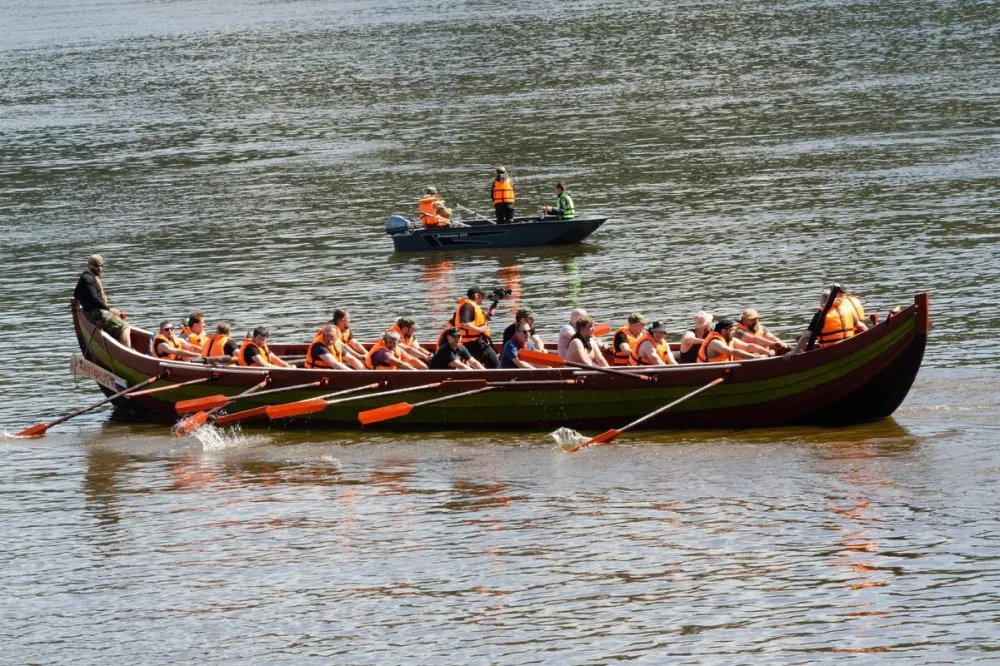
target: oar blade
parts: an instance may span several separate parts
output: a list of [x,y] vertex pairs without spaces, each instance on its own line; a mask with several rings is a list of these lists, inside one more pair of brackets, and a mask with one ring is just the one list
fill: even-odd
[[599,323],[594,325],[592,332],[592,336],[600,336],[608,334],[611,330],[611,326],[606,323]]
[[220,394],[201,398],[180,401],[175,404],[175,409],[177,414],[184,414],[194,412],[209,411],[225,405],[230,399],[226,396]]
[[236,423],[255,418],[266,418],[268,406],[263,406],[251,409],[220,416],[215,419],[215,425],[220,427]]
[[266,414],[269,419],[276,419],[287,418],[323,411],[329,405],[326,401],[319,398],[266,407]]
[[567,452],[572,453],[588,447],[610,443],[621,434],[622,431],[617,429],[611,429],[587,441],[567,449]]
[[362,425],[368,425],[379,422],[401,417],[410,413],[414,407],[410,404],[405,402],[401,402],[396,404],[359,412],[358,419]]
[[518,358],[523,361],[535,366],[556,368],[565,366],[563,359],[557,355],[544,352],[523,349],[518,352]]
[[45,423],[38,423],[20,432],[16,433],[16,437],[30,437],[44,434],[50,426]]
[[208,412],[200,411],[178,423],[174,428],[174,434],[179,437],[200,427],[206,423],[209,417]]

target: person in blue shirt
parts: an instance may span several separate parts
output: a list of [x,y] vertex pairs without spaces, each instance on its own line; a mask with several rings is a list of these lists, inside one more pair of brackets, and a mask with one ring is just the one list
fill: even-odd
[[519,359],[518,354],[521,349],[527,349],[533,351],[537,351],[534,345],[530,339],[532,332],[529,324],[526,321],[522,320],[517,323],[514,336],[503,346],[500,362],[500,369],[530,368],[534,367],[526,362]]

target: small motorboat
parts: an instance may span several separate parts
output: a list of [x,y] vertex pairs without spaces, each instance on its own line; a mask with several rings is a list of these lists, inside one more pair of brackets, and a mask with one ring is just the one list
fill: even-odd
[[395,252],[404,252],[521,247],[574,244],[583,241],[609,219],[598,217],[579,217],[569,220],[562,220],[552,217],[516,217],[513,223],[501,225],[485,218],[454,221],[450,227],[425,228],[402,215],[391,215],[385,223],[385,232],[393,239]]

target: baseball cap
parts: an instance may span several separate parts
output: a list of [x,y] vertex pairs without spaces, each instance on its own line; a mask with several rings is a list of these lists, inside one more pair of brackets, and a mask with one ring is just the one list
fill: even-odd
[[749,320],[758,319],[759,317],[758,312],[753,308],[746,308],[742,313],[742,317]]
[[659,331],[662,332],[666,332],[666,326],[664,322],[658,321],[653,321],[649,328],[650,333]]
[[467,289],[467,294],[468,298],[472,298],[476,294],[481,294],[485,295],[487,291],[478,286],[474,286]]
[[633,313],[628,316],[627,320],[629,324],[639,323],[644,324],[648,323],[648,319],[644,317],[641,313]]
[[103,257],[99,254],[91,254],[88,259],[88,266],[103,266],[104,262]]

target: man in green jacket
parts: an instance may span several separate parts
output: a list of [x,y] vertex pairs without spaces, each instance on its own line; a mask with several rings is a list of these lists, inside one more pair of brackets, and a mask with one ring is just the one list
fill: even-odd
[[573,200],[567,191],[563,182],[558,182],[555,186],[555,190],[557,197],[556,206],[546,206],[542,208],[543,213],[555,215],[559,220],[569,220],[575,218],[575,212]]

